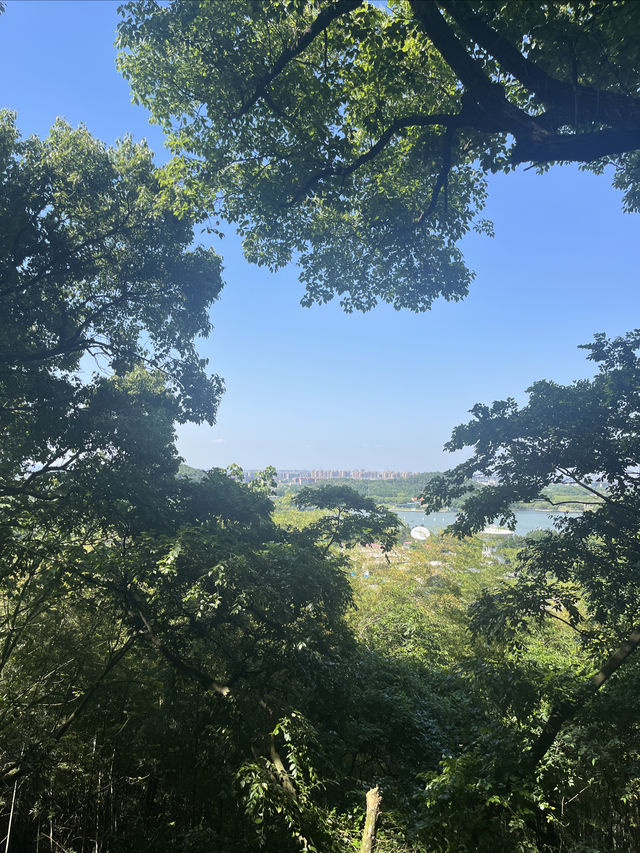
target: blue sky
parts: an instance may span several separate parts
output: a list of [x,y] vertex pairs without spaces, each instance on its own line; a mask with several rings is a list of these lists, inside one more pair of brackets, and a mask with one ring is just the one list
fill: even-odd
[[[274,275],[245,263],[235,237],[215,242],[224,259],[226,287],[212,311],[214,333],[200,348],[227,386],[215,427],[182,427],[178,447],[188,463],[207,468],[237,462],[245,467],[359,468],[413,470],[441,470],[457,460],[441,450],[453,426],[465,420],[472,404],[510,396],[525,400],[524,390],[534,379],[549,378],[562,383],[593,374],[578,346],[600,330],[616,336],[638,325],[638,217],[622,214],[620,194],[610,187],[610,176],[598,177],[571,167],[558,167],[541,177],[530,170],[492,177],[486,215],[495,222],[495,239],[471,235],[462,243],[468,264],[477,274],[469,299],[459,304],[438,303],[429,313],[417,315],[382,306],[366,315],[344,315],[337,304],[303,310],[298,303],[303,291],[293,267]],[[145,111],[131,105],[128,85],[115,71],[113,42],[118,3],[104,0],[7,0],[7,12],[0,17],[0,78],[3,82],[0,105],[16,110],[22,133],[44,135],[58,114],[74,125],[83,121],[94,135],[109,143],[125,133],[146,138],[162,160],[162,133],[148,123]]]

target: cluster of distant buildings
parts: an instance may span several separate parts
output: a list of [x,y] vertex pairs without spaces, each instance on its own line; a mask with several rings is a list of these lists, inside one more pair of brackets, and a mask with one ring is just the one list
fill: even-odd
[[[314,470],[300,469],[283,469],[276,472],[276,481],[280,484],[293,484],[302,485],[331,480],[404,480],[418,475],[418,472],[398,471],[379,471],[359,469],[318,469]],[[497,485],[500,481],[498,477],[485,475],[480,472],[475,472],[472,476],[473,481],[482,485]],[[259,473],[259,469],[244,469],[244,482],[249,482]],[[592,484],[598,486],[605,486],[606,482],[600,477],[593,477]],[[561,482],[569,484],[576,482],[566,475]]]
[[[349,479],[358,480],[385,480],[406,479],[414,475],[414,472],[387,471],[357,470],[321,469],[313,470],[291,469],[285,469],[277,472],[276,479],[279,484],[312,484],[320,481]],[[246,470],[245,479],[252,479],[257,472],[252,470]]]

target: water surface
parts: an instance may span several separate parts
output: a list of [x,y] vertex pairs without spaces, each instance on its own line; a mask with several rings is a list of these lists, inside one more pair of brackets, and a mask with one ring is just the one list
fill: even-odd
[[[420,511],[404,510],[396,510],[398,516],[411,528],[418,526],[425,526],[432,532],[437,533],[454,522],[456,516],[456,512],[438,512],[427,514]],[[534,510],[521,510],[515,512],[516,520],[516,527],[515,531],[518,535],[523,536],[535,529],[551,529],[556,515]]]

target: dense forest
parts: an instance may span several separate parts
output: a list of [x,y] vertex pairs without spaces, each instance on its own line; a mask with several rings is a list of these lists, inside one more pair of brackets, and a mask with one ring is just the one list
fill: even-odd
[[[409,544],[389,503],[401,494],[363,493],[342,482],[304,488],[276,506],[272,468],[245,484],[238,466],[180,477],[175,424],[214,422],[224,385],[198,353],[197,341],[211,331],[209,309],[222,290],[221,257],[197,238],[227,221],[239,229],[248,259],[276,270],[295,259],[309,304],[339,297],[346,311],[370,309],[380,300],[416,311],[465,296],[473,278],[457,245],[467,230],[492,231],[481,215],[488,172],[573,160],[600,174],[609,165],[630,213],[640,204],[640,23],[634,1],[592,0],[571,5],[460,0],[319,0],[130,1],[121,8],[119,68],[166,135],[173,159],[158,168],[147,145],[127,137],[111,147],[59,119],[45,139],[21,136],[16,115],[0,111],[0,840],[6,853],[211,853],[348,853],[439,853],[471,851],[604,853],[640,849],[640,656],[640,435],[640,330],[582,344],[595,375],[566,385],[540,379],[520,406],[513,398],[475,406],[446,446],[468,453],[457,467],[414,484],[426,511],[460,508],[447,533]],[[558,518],[555,529],[521,538],[489,539],[481,533],[493,520],[509,525],[517,504],[564,502],[567,480],[578,489],[587,512]],[[490,482],[470,491],[476,471]]]

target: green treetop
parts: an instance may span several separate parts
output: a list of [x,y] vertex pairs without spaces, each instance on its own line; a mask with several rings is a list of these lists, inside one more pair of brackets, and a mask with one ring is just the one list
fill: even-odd
[[[551,714],[523,761],[535,765],[545,754],[568,719],[581,708],[588,715],[593,692],[606,683],[640,645],[640,544],[637,533],[640,514],[640,442],[637,423],[640,406],[640,329],[611,341],[601,333],[585,349],[600,369],[594,378],[563,386],[547,381],[536,382],[529,390],[529,402],[520,409],[512,399],[473,407],[473,421],[456,428],[448,449],[474,448],[472,457],[443,476],[430,480],[422,495],[428,512],[439,509],[466,490],[467,477],[477,470],[494,477],[498,484],[477,489],[465,500],[452,529],[460,536],[478,531],[497,516],[514,524],[511,502],[544,498],[543,488],[569,478],[583,489],[586,502],[594,502],[590,511],[556,522],[557,532],[530,541],[521,554],[517,575],[492,593],[486,592],[473,607],[473,629],[495,640],[518,644],[537,625],[553,617],[571,628],[597,664],[597,672],[580,690],[568,693]],[[596,490],[593,483],[604,479],[607,491]]]
[[[194,217],[177,214],[182,192],[175,188],[163,189],[148,146],[126,138],[111,149],[94,139],[83,126],[75,130],[58,120],[47,139],[20,139],[12,113],[0,113],[0,391],[3,444],[0,454],[0,496],[43,494],[37,484],[54,475],[61,477],[89,458],[121,459],[124,451],[157,467],[168,453],[175,468],[172,422],[213,420],[222,387],[221,379],[206,375],[206,362],[198,357],[194,339],[209,332],[208,308],[222,287],[220,258],[211,250],[192,247]],[[80,382],[80,367],[88,381]]]
[[120,68],[132,84],[136,100],[144,104],[164,129],[175,158],[166,171],[167,178],[190,187],[198,204],[239,228],[249,260],[275,268],[298,259],[307,289],[304,303],[325,302],[338,293],[346,310],[371,308],[379,300],[418,311],[428,309],[436,297],[457,300],[465,296],[472,278],[456,244],[471,227],[490,232],[491,224],[479,218],[486,194],[485,174],[527,162],[543,167],[554,161],[577,161],[599,172],[609,161],[615,165],[615,184],[624,190],[627,209],[638,209],[637,175],[640,140],[640,43],[635,2],[581,2],[573,4],[466,0],[392,0],[387,6],[361,0],[267,0],[258,4],[237,0],[200,2],[137,0],[124,4],[119,32]]

